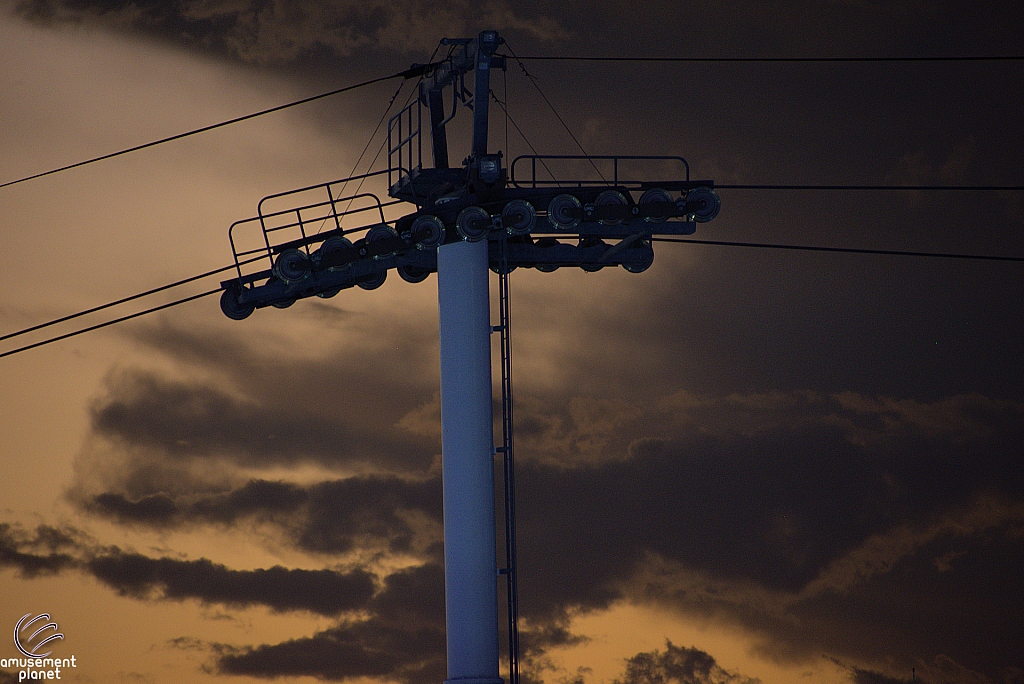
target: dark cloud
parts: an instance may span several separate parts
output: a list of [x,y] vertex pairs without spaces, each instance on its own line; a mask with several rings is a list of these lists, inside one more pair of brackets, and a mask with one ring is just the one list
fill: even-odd
[[[798,618],[800,627],[772,626],[781,643],[813,645],[828,652],[840,652],[864,662],[916,663],[924,681],[1000,681],[1002,670],[1021,666],[1013,644],[1021,639],[1022,623],[1011,607],[1022,599],[1014,571],[1022,554],[1020,510],[1002,515],[1011,519],[1000,522],[993,509],[948,521],[949,529],[922,534],[912,549],[899,554],[892,551],[908,542],[905,533],[893,533],[885,540],[878,539],[873,549],[862,547],[858,565],[862,580],[847,586],[831,581],[830,586],[805,590],[786,612]],[[973,629],[987,635],[983,641],[963,637]],[[985,524],[979,518],[994,516]],[[777,646],[767,652],[782,653]],[[822,579],[832,579],[826,570]],[[984,576],[984,583],[973,580]]]
[[[7,524],[0,525],[0,557],[5,565],[19,567],[27,579],[74,568],[86,572],[121,595],[140,600],[196,600],[202,603],[240,609],[262,606],[278,612],[304,611],[331,617],[343,616],[340,624],[309,637],[271,645],[243,648],[200,643],[186,637],[175,640],[173,646],[214,652],[219,672],[267,677],[308,675],[336,680],[362,676],[382,677],[405,682],[425,682],[443,679],[445,669],[444,604],[444,576],[442,566],[432,562],[395,571],[377,583],[377,576],[363,569],[333,570],[287,569],[279,566],[253,570],[234,570],[206,559],[192,560],[153,558],[132,552],[88,546],[76,541],[81,535],[42,526],[33,537]],[[28,555],[18,549],[37,547],[73,548],[74,554]]]
[[[524,462],[518,475],[522,612],[552,620],[630,600],[675,606],[687,613],[738,623],[762,637],[766,656],[798,660],[821,652],[841,654],[867,663],[890,657],[912,662],[915,654],[947,654],[962,666],[993,675],[1005,666],[1020,667],[1009,641],[1024,637],[1024,623],[1005,609],[1024,599],[1010,578],[1024,550],[1018,541],[1024,517],[1019,468],[1019,406],[969,396],[927,404],[850,396],[777,395],[681,402],[676,398],[674,417],[651,406],[643,429],[628,420],[617,427],[633,437],[628,459],[568,468]],[[1007,636],[969,644],[959,636],[977,630]],[[555,410],[549,420],[572,426],[570,417]]]
[[424,480],[408,480],[395,476],[361,476],[333,481],[326,481],[305,487],[281,481],[251,480],[240,487],[224,492],[174,498],[163,493],[132,500],[120,493],[103,493],[81,503],[90,512],[115,519],[122,523],[160,528],[188,526],[199,524],[234,524],[244,521],[274,524],[293,545],[307,552],[334,554],[380,546],[393,553],[436,553],[432,546],[440,541],[441,506],[441,481],[437,476]]
[[321,552],[335,552],[348,549],[358,538],[386,539],[393,552],[413,552],[417,534],[427,537],[428,543],[441,541],[437,537],[431,538],[440,529],[418,528],[405,515],[413,513],[439,524],[441,520],[441,485],[439,477],[419,482],[408,482],[393,477],[389,478],[364,478],[324,483],[314,488],[307,524],[303,528],[299,543],[305,549]]
[[305,675],[330,680],[341,680],[360,677],[375,677],[404,682],[443,681],[445,674],[444,596],[443,569],[435,563],[393,573],[385,579],[383,590],[366,606],[371,616],[367,619],[343,623],[308,637],[280,643],[224,652],[216,662],[221,673],[262,677],[297,676]]
[[163,324],[136,332],[148,344],[190,366],[214,371],[219,380],[179,380],[139,369],[126,369],[108,379],[106,395],[95,400],[91,411],[93,435],[79,459],[76,496],[87,497],[110,491],[121,493],[134,503],[131,511],[112,499],[104,502],[109,511],[121,506],[124,514],[161,517],[171,513],[159,496],[224,491],[238,485],[236,469],[313,464],[331,469],[425,474],[437,460],[440,451],[437,427],[424,431],[416,416],[436,402],[436,358],[429,353],[437,347],[425,331],[410,323],[333,353],[327,358],[310,359],[304,364],[282,364],[266,348],[217,332],[196,336]]
[[[831,560],[849,551],[869,536],[908,520],[925,520],[943,513],[952,502],[969,503],[976,490],[1001,490],[1012,497],[1022,484],[1015,468],[1020,406],[967,397],[929,405],[850,397],[780,394],[704,400],[688,396],[673,396],[638,413],[628,406],[623,421],[612,415],[595,427],[570,405],[560,411],[553,402],[544,416],[526,415],[522,453],[533,443],[566,443],[567,456],[579,445],[611,451],[581,455],[560,467],[544,458],[545,467],[526,461],[519,466],[521,529],[537,546],[535,560],[571,556],[602,558],[602,573],[629,573],[648,550],[724,576],[750,578],[776,589],[794,591],[813,579]],[[577,582],[571,564],[565,563],[564,587],[579,585],[600,593],[603,582]],[[528,425],[541,420],[560,426],[560,434],[530,434]],[[981,448],[987,455],[986,466],[978,467],[969,456]],[[617,447],[628,457],[612,459]],[[599,429],[609,432],[605,444]]]
[[916,666],[900,668],[906,674],[891,676],[877,671],[855,667],[847,667],[853,684],[936,684],[940,683],[947,684],[1016,684],[1024,679],[1024,670],[1012,667],[1005,668],[993,677],[967,668],[945,655],[941,655],[928,662],[920,660],[916,661]]
[[33,533],[28,533],[18,526],[7,523],[0,523],[0,567],[9,567],[16,568],[22,577],[29,579],[41,576],[52,575],[77,566],[78,560],[74,552],[79,549],[82,538],[78,531],[70,529],[60,529],[45,525],[38,525]]
[[205,559],[189,561],[166,558],[153,559],[139,554],[115,551],[89,560],[87,567],[92,575],[122,595],[145,599],[158,598],[169,600],[197,599],[205,603],[218,603],[238,607],[264,605],[276,611],[294,611],[303,610],[324,615],[335,615],[363,607],[374,593],[374,576],[360,569],[346,571],[287,569],[279,566],[248,571],[233,570]]
[[520,659],[526,667],[534,667],[541,671],[545,668],[547,651],[551,649],[569,647],[579,645],[590,641],[587,636],[573,633],[569,628],[567,619],[538,619],[539,615],[528,612],[524,616],[532,619],[528,626],[519,626]]
[[384,581],[384,589],[376,595],[370,607],[378,615],[388,621],[416,627],[443,625],[444,617],[444,575],[442,566],[436,562],[399,571],[387,576]]
[[[857,668],[851,668],[851,679],[853,684],[911,684],[915,680],[899,679],[890,677],[874,671]],[[923,679],[920,684],[927,684]]]
[[[413,467],[426,468],[433,459],[436,447],[427,440],[393,430],[393,439],[382,442],[373,437],[392,427],[403,415],[401,406],[386,407],[376,418],[362,407],[355,407],[350,422],[342,423],[329,419],[323,406],[314,409],[318,397],[305,397],[296,403],[275,401],[272,405],[270,395],[260,398],[269,402],[240,400],[215,387],[176,382],[137,372],[120,377],[110,389],[110,396],[93,411],[92,421],[96,435],[122,441],[142,451],[158,451],[181,459],[215,457],[229,459],[243,465],[266,466],[273,463],[294,464],[309,461],[330,465],[381,463],[394,467],[396,456]],[[366,386],[349,378],[339,386]],[[403,402],[407,411],[415,407],[414,398]]]
[[[216,663],[222,673],[267,677],[308,675],[330,680],[341,680],[363,676],[384,678],[405,682],[425,683],[445,677],[444,594],[444,569],[439,563],[430,563],[393,573],[385,578],[383,588],[366,607],[370,618],[358,621],[345,622],[309,637],[244,649],[233,649],[218,645],[212,649],[220,654]],[[556,623],[522,630],[522,661],[526,670],[544,671],[546,661],[544,654],[548,648],[578,644],[582,639]]]
[[[41,23],[72,22],[96,23],[148,33],[192,47],[211,49],[254,62],[281,62],[321,51],[344,57],[360,50],[431,51],[441,36],[464,36],[486,27],[506,31],[530,45],[558,46],[585,53],[613,45],[617,54],[666,53],[681,46],[691,54],[722,54],[724,45],[740,56],[774,54],[780,51],[807,56],[826,54],[976,54],[979,45],[999,47],[1016,39],[1006,28],[1022,18],[1020,7],[1010,2],[991,2],[965,17],[953,1],[891,5],[837,1],[794,5],[774,2],[747,2],[682,11],[675,3],[662,0],[626,9],[614,3],[566,2],[561,3],[454,0],[442,6],[418,0],[353,2],[345,0],[318,3],[305,0],[188,0],[172,3],[147,0],[20,0],[12,4],[19,16]],[[828,33],[816,29],[829,25]]]
[[385,626],[372,621],[340,626],[319,632],[311,637],[297,639],[274,645],[265,645],[222,656],[218,661],[219,671],[226,674],[272,678],[287,676],[309,676],[336,681],[361,677],[385,678],[401,682],[423,682],[443,680],[445,675],[445,639],[443,629],[415,629],[397,625]]
[[615,684],[757,684],[761,681],[723,670],[711,655],[694,647],[689,648],[676,646],[667,640],[665,651],[656,650],[637,654],[626,661],[626,667],[622,677],[614,680]]
[[391,50],[401,53],[430,52],[442,35],[474,32],[483,28],[510,29],[546,42],[565,37],[567,31],[542,11],[530,11],[503,0],[480,2],[457,0],[442,5],[416,0],[398,2],[335,0],[326,3],[300,0],[281,0],[233,2],[225,0],[188,0],[172,3],[155,0],[24,0],[16,4],[17,13],[30,20],[44,23],[67,22],[100,24],[149,33],[191,46],[215,50],[247,62],[281,63],[321,52],[345,57],[358,50]]
[[176,513],[176,505],[172,498],[164,494],[158,494],[145,496],[133,501],[120,494],[104,493],[95,496],[90,507],[97,512],[114,518],[124,523],[166,524]]

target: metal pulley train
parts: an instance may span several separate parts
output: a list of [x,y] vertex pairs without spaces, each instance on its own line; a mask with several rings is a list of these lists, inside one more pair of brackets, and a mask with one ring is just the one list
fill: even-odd
[[[228,231],[238,276],[222,283],[221,309],[229,318],[242,319],[265,305],[283,308],[306,296],[330,297],[354,285],[368,290],[381,286],[392,268],[407,282],[420,282],[437,269],[437,247],[450,242],[488,240],[491,269],[526,267],[548,272],[564,267],[578,267],[590,272],[617,265],[637,274],[653,264],[652,235],[692,235],[698,223],[713,220],[721,206],[712,181],[691,181],[686,160],[676,156],[587,156],[537,155],[517,156],[507,168],[501,154],[469,154],[461,168],[449,168],[446,127],[461,106],[473,107],[475,118],[486,117],[486,107],[477,106],[465,82],[466,74],[478,68],[478,59],[490,60],[484,68],[505,69],[505,58],[493,52],[501,41],[494,33],[495,45],[485,45],[486,31],[479,40],[448,40],[452,54],[420,81],[418,97],[388,122],[388,165],[387,169],[265,197],[259,204],[257,216],[234,223]],[[423,138],[431,140],[434,166],[422,166]],[[392,199],[383,203],[377,193],[360,191],[366,184],[382,186]],[[445,96],[450,88],[451,110],[445,115]]]

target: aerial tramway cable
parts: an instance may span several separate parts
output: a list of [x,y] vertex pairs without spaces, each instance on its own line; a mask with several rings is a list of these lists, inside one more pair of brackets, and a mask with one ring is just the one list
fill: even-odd
[[152,147],[223,127],[300,105],[399,77],[407,79],[422,75],[437,65],[433,64],[415,65],[409,69],[393,74],[372,79],[259,111],[163,138],[46,171],[34,174],[0,184],[0,189],[28,181]]
[[9,356],[92,331],[142,316],[151,313],[173,307],[221,292],[221,288],[218,288],[184,298],[111,320],[35,343],[1,353],[0,358]]
[[716,246],[727,246],[783,250],[806,251],[876,255],[956,259],[963,260],[981,260],[1011,262],[1024,262],[1024,257],[993,255],[987,255],[952,253],[941,253],[913,251],[817,246],[803,245],[704,240],[681,238],[651,237],[651,241],[709,245]]
[[706,57],[610,56],[529,55],[518,57],[515,59],[531,61],[621,62],[680,63],[876,63],[957,62],[981,62],[1024,61],[1024,55],[962,56],[915,56],[809,57]]

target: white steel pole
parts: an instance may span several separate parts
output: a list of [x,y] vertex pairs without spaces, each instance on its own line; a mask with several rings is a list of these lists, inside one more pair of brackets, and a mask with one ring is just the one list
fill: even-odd
[[440,347],[443,500],[447,647],[447,682],[454,684],[502,684],[498,672],[498,633],[493,454],[488,255],[488,240],[476,242],[456,242],[438,247],[438,280]]
[[[497,568],[496,559],[490,323],[489,303],[488,244],[487,239],[478,242],[458,241],[438,247],[438,275],[442,435],[442,459],[447,651],[447,681],[451,684],[502,684],[498,668]],[[498,45],[497,32],[483,32],[466,50],[473,50],[475,72],[473,160],[486,155],[490,57]]]

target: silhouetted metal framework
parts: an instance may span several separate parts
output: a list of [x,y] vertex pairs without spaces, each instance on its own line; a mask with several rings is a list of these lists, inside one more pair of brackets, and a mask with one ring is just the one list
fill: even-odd
[[[505,565],[497,571],[507,577],[510,684],[519,684],[519,647],[515,534],[515,497],[509,273],[519,266],[549,272],[566,266],[591,271],[617,265],[637,274],[652,266],[654,236],[693,235],[698,223],[712,220],[721,207],[712,180],[692,180],[686,159],[676,156],[635,156],[524,155],[503,166],[503,154],[487,152],[489,72],[506,67],[505,58],[494,53],[503,42],[495,31],[484,31],[476,39],[445,39],[449,57],[424,69],[416,99],[389,120],[387,169],[271,195],[261,200],[255,217],[233,223],[228,232],[238,276],[222,283],[221,309],[230,319],[246,319],[256,308],[289,306],[298,299],[313,296],[330,297],[353,285],[369,290],[379,287],[393,268],[406,282],[419,283],[438,270],[438,249],[446,250],[446,286],[440,287],[442,364],[442,433],[446,434],[445,398],[463,390],[445,381],[445,348],[452,349],[452,324],[471,336],[477,328],[450,318],[460,307],[446,298],[479,288],[474,275],[459,264],[475,259],[476,250],[451,250],[456,244],[486,242],[487,265],[499,275],[499,323],[490,332],[500,332],[502,383],[502,445],[493,450],[504,455]],[[481,642],[449,613],[449,677],[465,684],[497,683],[496,670],[473,659],[472,648],[490,649],[486,636]],[[460,167],[451,168],[446,128],[462,106],[473,110],[472,150]],[[446,488],[446,596],[451,614],[448,500]],[[389,201],[361,188],[386,183]],[[424,139],[429,141],[432,165],[424,165]],[[472,305],[486,316],[486,300]],[[481,608],[478,624],[491,625]],[[453,625],[463,632],[453,646]],[[486,294],[486,268],[480,270]]]
[[513,404],[510,293],[509,287],[508,240],[504,238],[499,241],[498,277],[499,281],[499,325],[495,327],[500,334],[502,431],[502,446],[498,448],[503,457],[505,544],[505,567],[498,571],[506,576],[506,602],[508,633],[509,684],[519,684],[519,653],[518,600],[516,548],[515,479],[513,431],[514,419]]

